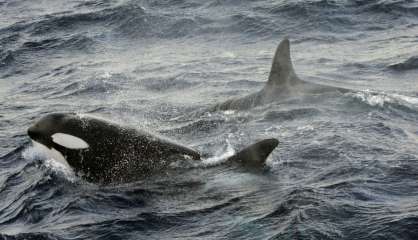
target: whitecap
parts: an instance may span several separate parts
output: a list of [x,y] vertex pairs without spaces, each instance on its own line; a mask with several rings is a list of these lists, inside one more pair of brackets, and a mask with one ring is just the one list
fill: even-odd
[[72,168],[67,164],[53,158],[50,154],[51,150],[39,143],[33,142],[33,144],[27,148],[22,152],[22,157],[30,161],[41,160],[48,169],[52,170],[55,174],[61,175],[71,182],[75,182],[77,178]]
[[227,145],[226,146],[226,150],[216,154],[213,156],[206,159],[202,159],[202,163],[203,165],[208,167],[210,166],[214,166],[222,163],[226,161],[227,159],[235,154],[235,150],[234,149],[229,141],[230,140],[226,140]]

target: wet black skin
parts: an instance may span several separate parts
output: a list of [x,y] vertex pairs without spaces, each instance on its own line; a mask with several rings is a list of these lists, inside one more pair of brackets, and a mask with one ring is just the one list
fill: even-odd
[[[195,151],[145,132],[139,131],[135,129],[121,126],[99,119],[88,117],[80,117],[74,114],[62,114],[58,113],[48,115],[43,118],[34,125],[28,129],[28,135],[34,140],[50,148],[54,148],[64,155],[70,166],[83,175],[88,181],[104,183],[117,182],[125,182],[129,181],[137,176],[141,176],[166,166],[176,159],[187,157],[191,159],[199,159],[200,155]],[[51,136],[55,133],[63,133],[72,135],[81,138],[89,144],[89,148],[85,149],[69,149],[52,142]]]
[[[200,160],[200,154],[192,149],[182,146],[171,141],[140,130],[128,127],[123,127],[108,121],[90,117],[81,117],[75,114],[56,113],[45,116],[34,125],[27,130],[30,138],[44,145],[49,148],[53,148],[60,152],[75,171],[88,181],[104,184],[129,182],[134,181],[166,167],[174,161],[183,160]],[[267,139],[247,147],[228,159],[246,166],[262,166],[268,156],[278,144],[277,139]],[[82,139],[90,145],[87,149],[69,149],[53,142],[51,136],[56,133],[62,133],[69,134]]]

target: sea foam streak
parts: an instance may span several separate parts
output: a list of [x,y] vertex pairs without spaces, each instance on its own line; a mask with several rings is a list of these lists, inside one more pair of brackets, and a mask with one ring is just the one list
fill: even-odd
[[366,103],[371,106],[373,106],[384,107],[386,103],[387,104],[393,103],[407,106],[410,105],[417,105],[418,103],[418,98],[403,95],[397,94],[390,94],[382,92],[381,93],[369,91],[370,90],[365,90],[367,91],[362,91],[354,93],[347,94]]

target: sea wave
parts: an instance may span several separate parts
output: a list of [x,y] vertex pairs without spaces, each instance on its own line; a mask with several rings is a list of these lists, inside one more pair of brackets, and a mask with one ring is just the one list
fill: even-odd
[[[61,0],[46,3],[42,1],[0,1],[0,83],[0,149],[3,155],[0,159],[0,239],[318,239],[417,239],[417,139],[418,94],[415,88],[401,89],[415,79],[417,64],[416,52],[406,52],[416,44],[417,3],[413,1],[389,0],[303,1],[199,0],[94,0],[69,2]],[[148,128],[199,151],[203,161],[184,166],[179,164],[134,183],[106,186],[89,183],[47,157],[39,155],[29,147],[27,129],[46,113],[68,111],[99,115],[125,125]],[[209,111],[215,102],[257,91],[265,87],[274,49],[284,36],[289,36],[296,71],[302,80],[325,80],[357,89],[362,86],[379,89],[384,82],[386,91],[358,91],[292,95],[265,105],[243,110]],[[256,171],[221,163],[237,150],[262,138],[279,138],[280,144],[269,157],[268,168]]]
[[382,108],[387,106],[391,106],[395,107],[402,109],[406,109],[410,111],[417,111],[418,102],[418,98],[413,96],[409,96],[398,94],[380,92],[375,92],[366,90],[368,91],[362,91],[354,93],[345,94],[354,98],[361,101],[361,102],[373,107],[380,107]]

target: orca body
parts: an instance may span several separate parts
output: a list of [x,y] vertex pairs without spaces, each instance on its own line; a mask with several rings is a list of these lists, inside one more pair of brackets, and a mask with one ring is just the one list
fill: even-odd
[[[87,181],[104,184],[129,182],[137,180],[156,171],[160,171],[176,161],[183,160],[200,160],[201,155],[193,149],[186,147],[169,140],[144,131],[118,125],[109,121],[92,117],[73,114],[54,113],[44,117],[28,129],[28,134],[35,144],[40,144],[50,153],[54,159],[70,167]],[[278,146],[278,140],[273,138],[261,141],[248,147],[229,158],[225,162],[234,162],[247,166],[258,167],[263,166],[268,156]]]
[[239,110],[246,109],[280,100],[285,98],[299,95],[302,96],[308,94],[318,94],[326,92],[339,92],[343,93],[349,91],[349,90],[341,88],[328,86],[307,82],[300,79],[295,73],[290,54],[290,43],[288,39],[284,39],[278,46],[274,55],[271,69],[267,83],[262,90],[246,96],[228,100],[220,104],[215,105],[213,110],[222,110],[235,109]]

